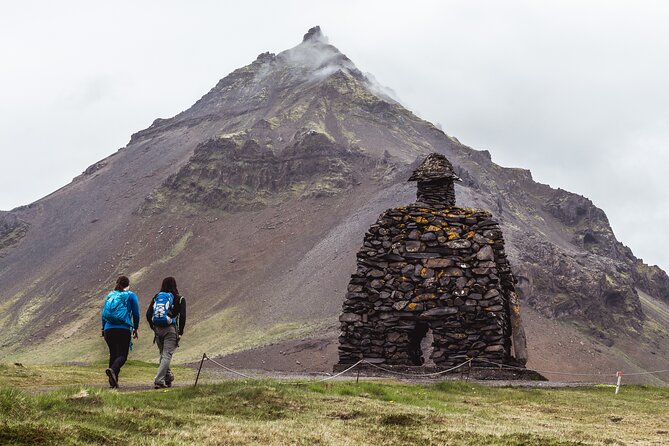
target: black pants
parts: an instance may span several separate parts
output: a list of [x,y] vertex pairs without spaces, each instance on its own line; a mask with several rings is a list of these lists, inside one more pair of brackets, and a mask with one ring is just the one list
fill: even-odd
[[104,337],[109,349],[109,367],[116,373],[117,377],[121,368],[127,360],[131,338],[131,333],[128,329],[112,328],[105,330]]

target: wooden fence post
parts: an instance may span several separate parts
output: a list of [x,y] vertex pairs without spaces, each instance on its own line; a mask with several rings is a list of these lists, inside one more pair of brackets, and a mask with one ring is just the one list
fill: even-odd
[[203,364],[203,363],[206,358],[206,353],[203,353],[203,355],[199,366],[198,371],[194,385],[195,388],[197,386],[200,374]]

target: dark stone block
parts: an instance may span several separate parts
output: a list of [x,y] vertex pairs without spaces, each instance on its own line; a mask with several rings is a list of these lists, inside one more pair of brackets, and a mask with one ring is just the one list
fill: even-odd
[[405,256],[406,259],[427,259],[436,257],[440,256],[438,254],[429,252],[421,252],[419,253],[406,253]]
[[422,247],[422,243],[418,241],[407,241],[405,245],[405,250],[409,253],[416,253],[420,251]]
[[429,259],[425,262],[425,266],[429,268],[445,268],[453,266],[455,263],[452,259],[438,258],[431,258],[433,259]]
[[376,279],[370,283],[370,287],[375,289],[379,289],[383,287],[384,283],[382,280]]
[[343,313],[338,319],[342,322],[351,322],[358,321],[362,319],[362,316],[358,314],[350,313]]
[[456,249],[458,250],[467,249],[471,247],[471,242],[467,240],[454,240],[449,242],[448,243],[447,241],[446,246],[451,249]]

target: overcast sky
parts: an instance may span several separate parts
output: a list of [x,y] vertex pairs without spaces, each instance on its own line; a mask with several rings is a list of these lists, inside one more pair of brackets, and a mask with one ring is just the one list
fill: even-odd
[[0,210],[32,202],[67,183],[91,164],[126,145],[131,134],[150,125],[156,117],[169,117],[187,108],[232,70],[249,63],[262,51],[278,52],[298,44],[308,28],[318,23],[333,44],[350,57],[362,71],[373,73],[379,82],[394,89],[404,105],[471,147],[490,150],[494,161],[504,166],[530,168],[537,181],[585,195],[606,211],[618,238],[647,262],[669,268],[669,253],[664,229],[669,226],[669,204],[664,172],[669,166],[669,8],[665,2],[639,1],[335,1],[224,2],[216,1],[10,1],[0,0],[0,144],[3,168],[0,177]]

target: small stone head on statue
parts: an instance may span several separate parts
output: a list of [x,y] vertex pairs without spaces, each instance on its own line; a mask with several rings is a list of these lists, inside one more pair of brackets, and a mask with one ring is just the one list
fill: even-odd
[[455,173],[452,165],[445,156],[437,153],[433,153],[428,155],[418,168],[412,174],[408,181],[417,181],[417,204],[421,204],[439,209],[442,208],[449,208],[455,206],[455,197],[454,182],[461,180]]

